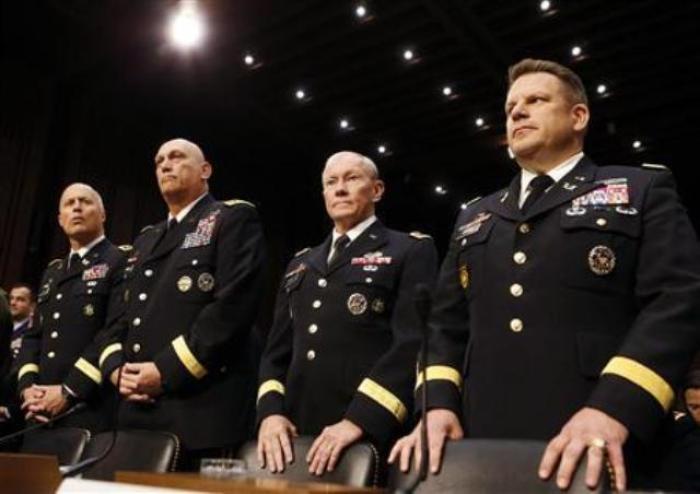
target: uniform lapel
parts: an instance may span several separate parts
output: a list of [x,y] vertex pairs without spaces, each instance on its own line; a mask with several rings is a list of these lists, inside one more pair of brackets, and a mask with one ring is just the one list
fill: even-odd
[[560,205],[588,192],[597,186],[594,180],[597,168],[597,166],[589,159],[585,155],[569,173],[555,184],[552,188],[530,207],[529,211],[522,218],[524,221],[548,211]]
[[362,256],[366,253],[377,249],[387,242],[385,227],[377,220],[362,233],[362,234],[349,244],[345,250],[339,254],[339,257],[327,271],[330,274],[346,264],[354,257]]
[[174,226],[175,230],[169,235],[167,235],[167,222],[163,222],[161,228],[163,230],[157,237],[157,241],[150,247],[151,251],[146,260],[151,260],[166,256],[182,243],[186,234],[194,230],[197,226],[197,222],[210,204],[214,202],[212,195],[207,195],[200,200],[181,222]]
[[490,198],[490,202],[485,205],[486,209],[504,218],[512,220],[518,220],[521,216],[518,200],[520,195],[520,173],[518,173],[511,182],[508,188],[496,194]]
[[323,243],[311,249],[306,258],[310,266],[311,266],[323,275],[325,275],[327,271],[327,258],[330,246],[332,235],[329,235]]

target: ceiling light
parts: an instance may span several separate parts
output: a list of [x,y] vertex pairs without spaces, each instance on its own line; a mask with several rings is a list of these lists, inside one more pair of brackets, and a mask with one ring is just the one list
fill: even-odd
[[582,53],[582,48],[579,46],[573,46],[571,50],[571,55],[574,57],[579,57]]
[[377,152],[380,154],[385,154],[387,150],[386,146],[382,144],[377,147]]
[[452,95],[452,88],[449,86],[444,86],[442,89],[442,93],[444,96],[448,96]]
[[187,50],[195,47],[202,43],[205,32],[204,22],[201,16],[197,11],[195,2],[191,1],[182,2],[178,12],[171,17],[168,31],[171,42],[180,49]]
[[348,119],[344,118],[342,118],[339,122],[339,127],[344,130],[346,130],[350,128],[350,123]]
[[296,99],[301,100],[303,100],[306,96],[306,94],[304,90],[300,88],[296,90],[295,95]]
[[607,91],[607,86],[604,84],[599,84],[596,89],[597,93],[601,95],[605,94]]
[[539,5],[540,10],[544,12],[548,11],[551,7],[551,2],[548,0],[542,0]]
[[251,66],[255,64],[255,60],[254,56],[250,54],[246,54],[244,57],[244,62],[247,66]]
[[436,185],[434,189],[435,193],[436,193],[439,195],[444,195],[448,192],[447,191],[442,185]]
[[358,18],[362,18],[366,16],[367,12],[367,9],[365,5],[361,4],[360,4],[356,6],[355,10],[355,14]]
[[642,143],[640,140],[636,140],[632,143],[632,147],[636,150],[637,150],[641,149],[642,145]]
[[482,127],[483,126],[485,122],[483,118],[481,117],[477,117],[475,121],[475,125],[478,127]]
[[404,60],[409,61],[413,59],[414,58],[414,54],[412,50],[408,49],[406,49],[405,51],[404,49],[403,56]]

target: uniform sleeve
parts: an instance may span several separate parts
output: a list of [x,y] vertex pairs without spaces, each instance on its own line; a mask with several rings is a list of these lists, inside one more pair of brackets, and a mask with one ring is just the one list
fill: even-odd
[[421,321],[415,306],[415,289],[418,284],[426,284],[430,289],[434,286],[437,270],[437,254],[433,240],[428,238],[417,240],[411,239],[412,244],[403,262],[402,271],[397,288],[396,299],[391,318],[392,344],[386,353],[382,355],[359,386],[346,412],[345,417],[360,427],[369,436],[381,442],[387,442],[405,422],[412,407],[415,362],[421,340]]
[[[291,360],[293,341],[293,323],[290,311],[289,299],[284,280],[283,280],[278,291],[273,322],[261,360],[257,401],[257,425],[268,416],[276,414],[285,414],[285,379]],[[290,272],[292,263],[285,272]]]
[[250,205],[240,204],[222,210],[222,220],[216,238],[216,250],[215,285],[213,301],[204,307],[188,331],[178,336],[167,346],[156,355],[154,361],[161,374],[164,388],[168,393],[195,384],[213,369],[221,365],[238,342],[247,340],[256,318],[262,294],[264,280],[265,248],[262,229],[256,210]]
[[[94,339],[85,349],[69,371],[64,383],[67,388],[78,398],[84,400],[94,392],[103,382],[103,374],[100,368],[100,355],[102,351],[102,343],[106,336],[103,333],[104,329],[97,332]],[[109,279],[109,299],[103,328],[108,328],[114,325],[124,312],[124,270],[126,262],[126,256],[120,255],[118,261],[111,267]],[[108,379],[109,373],[104,374]]]
[[685,210],[679,200],[672,175],[666,171],[657,173],[649,187],[641,209],[643,225],[637,262],[635,294],[640,310],[619,351],[607,364],[587,404],[604,412],[626,425],[634,435],[644,440],[650,439],[661,419],[669,409],[674,400],[674,388],[680,382],[700,344],[700,251],[695,233]]
[[[439,271],[437,284],[434,294],[429,324],[430,333],[428,346],[427,379],[422,373],[418,373],[416,383],[416,394],[427,381],[428,389],[428,408],[446,408],[461,416],[462,370],[469,337],[469,313],[468,302],[460,280],[458,261],[460,245],[452,234],[447,254]],[[416,400],[416,412],[421,408],[420,400]]]

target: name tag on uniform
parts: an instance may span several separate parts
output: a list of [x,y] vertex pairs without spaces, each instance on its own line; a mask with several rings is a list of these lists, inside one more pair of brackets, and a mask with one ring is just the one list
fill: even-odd
[[625,178],[617,178],[615,179],[609,179],[598,182],[599,187],[579,197],[575,198],[572,202],[572,207],[575,209],[585,206],[597,206],[620,205],[629,203],[629,187]]
[[109,270],[109,265],[105,263],[95,265],[90,268],[83,271],[82,279],[85,281],[92,280],[96,280],[105,278]]
[[216,223],[216,219],[221,210],[217,210],[206,217],[199,220],[196,230],[186,235],[181,248],[184,249],[208,245],[211,241]]

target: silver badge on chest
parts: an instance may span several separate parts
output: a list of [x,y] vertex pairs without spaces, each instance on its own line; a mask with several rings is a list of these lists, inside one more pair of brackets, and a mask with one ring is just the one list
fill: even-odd
[[350,313],[357,316],[363,314],[367,309],[368,303],[366,297],[362,294],[358,293],[354,293],[349,296],[347,303],[347,306]]
[[616,262],[616,257],[614,252],[610,247],[599,245],[592,248],[588,256],[589,267],[594,274],[601,276],[608,275],[614,270]]
[[197,280],[197,284],[199,289],[204,292],[210,292],[214,288],[215,282],[213,275],[207,272],[203,272],[205,273],[200,274]]

